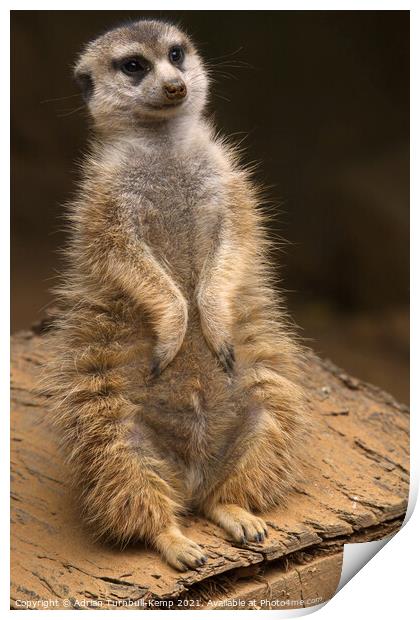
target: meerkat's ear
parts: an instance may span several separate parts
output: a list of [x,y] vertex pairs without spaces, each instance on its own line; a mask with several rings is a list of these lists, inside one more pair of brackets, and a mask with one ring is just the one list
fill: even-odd
[[91,73],[81,68],[76,68],[74,75],[76,83],[80,89],[82,95],[85,101],[85,102],[89,102],[94,90],[94,82]]

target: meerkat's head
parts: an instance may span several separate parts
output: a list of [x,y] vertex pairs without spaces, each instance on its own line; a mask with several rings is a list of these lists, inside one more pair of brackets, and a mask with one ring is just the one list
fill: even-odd
[[187,35],[173,25],[153,20],[142,20],[112,30],[94,40],[86,46],[75,67],[75,76],[97,127],[103,131],[110,132],[134,127],[138,124],[151,123],[185,115],[200,115],[206,102],[208,82],[206,72],[197,51]]

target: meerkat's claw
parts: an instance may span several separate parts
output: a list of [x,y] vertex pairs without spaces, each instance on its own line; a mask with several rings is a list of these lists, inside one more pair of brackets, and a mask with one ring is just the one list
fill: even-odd
[[220,504],[206,511],[207,517],[224,529],[231,537],[236,542],[243,545],[249,542],[253,542],[262,543],[268,535],[267,527],[264,521],[260,518],[250,513],[244,509],[234,504]]
[[153,380],[157,379],[160,375],[162,371],[161,365],[159,360],[158,359],[154,359],[151,364],[150,366],[150,370],[149,379]]
[[173,529],[160,535],[155,544],[165,559],[172,567],[182,571],[203,566],[207,562],[208,558],[203,552],[200,546],[190,539],[186,537],[177,529]]
[[223,367],[226,372],[232,372],[234,367],[235,359],[235,355],[233,345],[228,344],[224,344],[221,348],[218,353],[218,357]]

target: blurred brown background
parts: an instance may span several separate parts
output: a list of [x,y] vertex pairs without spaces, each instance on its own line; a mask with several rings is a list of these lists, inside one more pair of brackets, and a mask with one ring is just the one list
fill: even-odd
[[12,11],[12,330],[25,328],[38,319],[51,299],[48,291],[61,264],[56,250],[64,242],[60,219],[64,202],[71,197],[77,175],[76,163],[83,150],[87,133],[87,119],[72,79],[71,65],[84,42],[122,20],[147,16],[162,16],[179,22],[194,36],[205,58],[214,64],[216,81],[210,107],[222,132],[243,141],[245,161],[260,161],[256,176],[269,188],[267,193],[274,206],[273,236],[288,239],[275,256],[291,313],[308,343],[318,352],[362,378],[381,386],[408,403],[409,305],[409,11],[254,11],[178,11],[170,12],[84,11]]

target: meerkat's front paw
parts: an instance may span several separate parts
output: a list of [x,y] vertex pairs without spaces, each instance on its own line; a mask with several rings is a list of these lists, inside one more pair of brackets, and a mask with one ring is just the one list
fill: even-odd
[[187,303],[181,296],[175,297],[170,307],[166,310],[165,314],[157,327],[157,340],[150,366],[149,380],[153,380],[159,377],[164,370],[172,361],[179,351],[181,347],[186,333],[188,320],[188,312]]
[[201,325],[204,337],[209,347],[214,353],[226,372],[232,372],[235,364],[235,355],[231,337],[232,317],[230,305],[227,300],[222,298],[210,287],[200,287],[197,293],[197,302],[200,313]]
[[221,325],[217,330],[213,325],[213,330],[209,328],[203,315],[201,319],[203,334],[209,347],[214,353],[225,371],[229,373],[233,373],[235,362],[235,353],[233,344],[230,342],[230,338],[228,332],[221,329]]
[[159,377],[162,371],[162,368],[160,360],[156,357],[154,357],[150,365],[149,380],[149,381],[153,381]]
[[235,358],[235,354],[233,345],[225,343],[217,350],[217,356],[225,371],[228,372],[232,372],[234,368]]
[[160,376],[167,366],[171,363],[175,356],[178,351],[178,348],[174,354],[172,348],[168,350],[163,350],[163,347],[156,348],[151,361],[149,369],[149,376],[148,378],[149,382],[153,382],[155,380],[160,377]]
[[267,526],[261,518],[255,516],[239,506],[232,504],[219,504],[209,509],[205,513],[208,518],[221,527],[230,535],[235,542],[242,544],[249,542],[259,543],[263,542],[268,535],[268,531]]
[[184,536],[178,528],[172,527],[167,530],[158,536],[155,543],[162,556],[172,567],[182,571],[188,570],[190,568],[198,568],[202,566],[207,562],[208,558],[204,553],[200,546],[190,539]]

